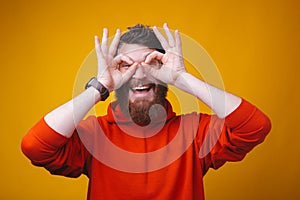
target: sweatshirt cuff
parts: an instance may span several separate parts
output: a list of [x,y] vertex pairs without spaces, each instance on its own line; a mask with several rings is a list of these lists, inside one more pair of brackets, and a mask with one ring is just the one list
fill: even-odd
[[44,118],[43,117],[41,120],[37,122],[37,123],[32,129],[32,130],[34,133],[35,137],[36,137],[41,141],[42,141],[50,146],[55,146],[55,147],[64,145],[64,144],[70,139],[58,133],[54,130],[45,122]]
[[225,122],[228,126],[233,128],[237,127],[245,122],[254,114],[257,109],[256,107],[244,99],[242,99],[242,101],[238,108],[231,113],[225,118]]

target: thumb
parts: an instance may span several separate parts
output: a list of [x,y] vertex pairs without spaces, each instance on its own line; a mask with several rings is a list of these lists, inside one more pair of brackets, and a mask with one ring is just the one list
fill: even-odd
[[156,79],[158,79],[159,74],[159,70],[154,68],[149,65],[144,65],[145,72],[146,70],[147,72],[147,73]]

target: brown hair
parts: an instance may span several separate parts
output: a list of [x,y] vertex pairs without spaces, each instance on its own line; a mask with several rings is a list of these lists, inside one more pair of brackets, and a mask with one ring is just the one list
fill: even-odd
[[128,29],[129,31],[125,33],[121,36],[120,41],[118,45],[118,50],[123,43],[129,44],[136,44],[145,46],[149,48],[154,49],[162,53],[165,53],[165,51],[162,46],[160,42],[157,38],[152,29],[148,26],[142,24],[138,24],[132,27],[128,27]]

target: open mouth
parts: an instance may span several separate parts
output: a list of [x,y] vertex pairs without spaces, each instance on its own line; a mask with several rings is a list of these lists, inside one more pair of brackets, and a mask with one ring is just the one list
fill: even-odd
[[131,90],[135,93],[139,93],[148,92],[153,88],[155,87],[155,84],[147,84],[145,85],[141,85],[133,87],[131,87]]

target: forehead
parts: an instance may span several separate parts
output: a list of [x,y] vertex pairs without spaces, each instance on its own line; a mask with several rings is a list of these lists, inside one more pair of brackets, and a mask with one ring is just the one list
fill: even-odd
[[124,43],[124,45],[123,43],[119,49],[119,54],[123,54],[129,57],[135,62],[140,62],[144,61],[147,55],[154,51],[154,50],[142,45],[134,44],[128,44]]

